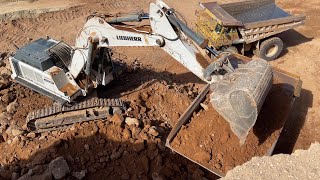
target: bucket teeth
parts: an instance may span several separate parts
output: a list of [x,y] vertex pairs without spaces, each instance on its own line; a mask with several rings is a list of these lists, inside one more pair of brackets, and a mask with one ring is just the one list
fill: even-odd
[[211,85],[212,92],[211,97],[211,101],[213,106],[220,115],[229,123],[232,130],[236,136],[240,139],[240,143],[243,144],[250,130],[256,122],[259,112],[264,102],[266,97],[270,90],[272,86],[272,69],[270,65],[264,60],[253,60],[243,66],[238,68],[234,73],[226,74],[220,82]]

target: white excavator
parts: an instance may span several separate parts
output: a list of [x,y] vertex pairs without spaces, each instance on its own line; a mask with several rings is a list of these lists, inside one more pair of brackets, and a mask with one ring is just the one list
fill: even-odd
[[[11,77],[19,83],[53,99],[58,102],[51,107],[45,108],[29,113],[27,119],[27,124],[30,130],[40,132],[61,129],[69,126],[75,123],[97,119],[106,118],[109,114],[120,113],[125,110],[124,103],[119,99],[101,99],[95,98],[79,102],[80,97],[87,97],[91,91],[99,85],[106,85],[117,77],[122,70],[122,65],[112,60],[112,53],[110,48],[122,46],[157,46],[166,52],[202,80],[210,84],[212,89],[211,100],[213,106],[220,115],[230,124],[231,128],[241,141],[244,141],[248,133],[255,123],[263,103],[272,85],[272,67],[265,61],[260,59],[250,60],[240,55],[216,51],[214,48],[208,46],[208,41],[197,34],[188,27],[171,8],[159,0],[151,4],[149,13],[140,13],[123,16],[115,16],[94,14],[88,17],[87,22],[77,35],[75,46],[70,46],[63,42],[48,38],[41,38],[22,47],[10,58],[13,73]],[[140,29],[127,23],[144,20],[150,22],[150,30]],[[215,58],[209,58],[212,54]]]

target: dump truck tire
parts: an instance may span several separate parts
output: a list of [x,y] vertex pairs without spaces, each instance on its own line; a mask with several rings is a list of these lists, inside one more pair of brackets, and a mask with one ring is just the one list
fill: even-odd
[[283,41],[278,37],[273,37],[263,41],[260,46],[260,49],[256,51],[256,55],[265,60],[270,61],[276,59],[281,53],[283,49]]

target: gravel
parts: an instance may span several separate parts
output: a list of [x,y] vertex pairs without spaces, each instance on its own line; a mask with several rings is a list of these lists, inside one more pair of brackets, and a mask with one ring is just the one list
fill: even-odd
[[307,150],[297,150],[291,155],[283,154],[275,155],[271,157],[255,157],[250,161],[242,165],[235,168],[227,173],[226,177],[222,178],[222,180],[229,180],[252,179],[320,179],[320,163],[319,159],[320,151],[320,143],[315,143]]

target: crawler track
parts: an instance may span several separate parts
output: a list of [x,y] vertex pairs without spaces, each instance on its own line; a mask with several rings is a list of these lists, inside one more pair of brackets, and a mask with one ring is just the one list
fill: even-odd
[[120,114],[125,110],[125,106],[123,102],[119,99],[94,98],[89,100],[84,101],[71,106],[54,105],[50,107],[37,110],[29,113],[26,119],[27,121],[27,126],[29,130],[37,132],[41,132],[57,130],[63,129],[67,128],[75,123],[77,123],[99,119],[107,118],[109,116],[115,114]]

